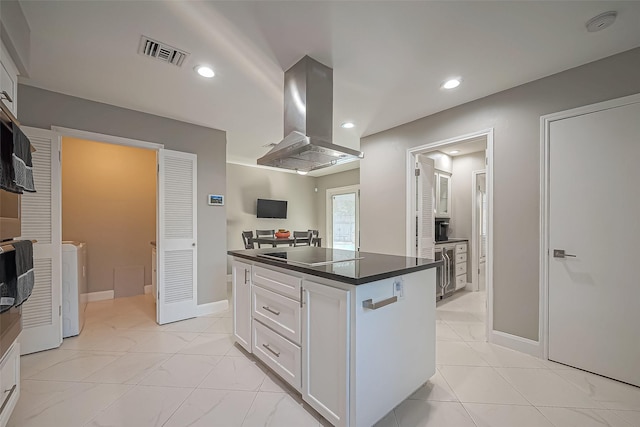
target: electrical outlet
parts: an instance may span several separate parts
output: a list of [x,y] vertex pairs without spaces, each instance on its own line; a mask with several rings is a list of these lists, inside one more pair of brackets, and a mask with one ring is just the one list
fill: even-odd
[[403,280],[404,279],[400,278],[394,281],[394,288],[393,292],[394,296],[397,296],[398,300],[403,299],[404,297],[404,285]]

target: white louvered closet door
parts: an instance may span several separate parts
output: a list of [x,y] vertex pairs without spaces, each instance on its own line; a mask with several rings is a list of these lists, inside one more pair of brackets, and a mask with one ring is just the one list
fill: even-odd
[[419,153],[417,156],[417,169],[419,173],[416,178],[417,180],[417,198],[416,202],[417,210],[416,220],[417,230],[417,257],[434,259],[435,235],[434,208],[435,199],[434,192],[435,179],[434,172],[434,160]]
[[32,153],[34,178],[36,193],[24,193],[21,198],[22,232],[21,239],[33,239],[38,241],[34,246],[34,261],[35,285],[30,298],[22,305],[22,316],[23,328],[20,338],[20,347],[22,355],[59,347],[62,342],[61,305],[61,184],[60,161],[60,137],[54,132],[41,129],[22,127],[23,131],[29,138],[36,151]]
[[193,154],[161,149],[158,155],[159,172],[158,179],[158,221],[159,227],[158,250],[158,264],[157,323],[162,324],[195,317],[197,310],[197,229],[196,199],[197,181],[196,169],[197,156]]

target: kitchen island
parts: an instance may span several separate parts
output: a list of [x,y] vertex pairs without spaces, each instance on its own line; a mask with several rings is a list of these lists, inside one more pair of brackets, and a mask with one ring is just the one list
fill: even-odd
[[231,251],[233,284],[233,331],[236,342],[277,374],[301,394],[303,399],[334,426],[371,426],[414,392],[435,373],[435,303],[436,269],[442,261],[313,247],[289,247]]

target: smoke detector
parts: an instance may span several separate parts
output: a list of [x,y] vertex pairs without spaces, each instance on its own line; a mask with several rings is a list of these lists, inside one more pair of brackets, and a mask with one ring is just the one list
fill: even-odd
[[608,27],[613,24],[616,19],[617,15],[617,11],[609,11],[598,15],[589,20],[586,24],[587,32],[596,32],[604,29]]
[[189,54],[186,52],[173,47],[165,43],[160,42],[143,35],[141,38],[138,53],[144,56],[150,57],[180,67]]

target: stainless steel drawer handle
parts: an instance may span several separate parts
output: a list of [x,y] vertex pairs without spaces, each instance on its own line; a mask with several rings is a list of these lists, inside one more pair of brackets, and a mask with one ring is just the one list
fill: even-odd
[[366,300],[362,302],[363,308],[374,310],[396,302],[397,302],[398,298],[397,296],[394,296],[387,299],[380,301],[374,303],[372,299],[371,299]]
[[1,407],[0,408],[0,413],[2,413],[4,411],[5,407],[10,399],[15,390],[16,390],[17,384],[14,384],[11,388],[10,390],[7,390],[4,392],[9,391],[9,393],[5,399]]
[[272,349],[269,345],[270,344],[262,344],[262,346],[277,357],[281,356],[280,355],[280,352],[278,352]]
[[[0,91],[0,95],[2,95],[8,102],[12,103],[13,101],[11,97],[6,91],[2,91],[1,93]],[[0,98],[1,100],[1,96]]]
[[280,311],[279,311],[272,309],[268,306],[262,306],[263,309],[275,315],[280,315]]

